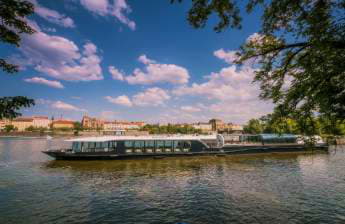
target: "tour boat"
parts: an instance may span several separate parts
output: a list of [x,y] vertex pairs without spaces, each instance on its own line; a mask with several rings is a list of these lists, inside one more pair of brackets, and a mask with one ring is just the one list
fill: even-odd
[[[297,142],[297,137],[280,137],[279,141],[273,138],[266,138],[266,143],[264,137],[259,135],[241,135],[238,142],[228,141],[229,137],[218,134],[216,135],[174,135],[156,136],[152,135],[146,136],[112,136],[90,137],[71,139],[66,141],[71,143],[71,147],[64,149],[49,149],[43,153],[60,160],[74,160],[109,159],[117,159],[136,158],[155,157],[159,158],[171,156],[209,155],[245,154],[260,153],[284,152],[304,151],[310,149],[303,144]],[[323,143],[318,143],[312,148],[327,150],[328,146]],[[248,139],[251,139],[252,143],[247,143]]]

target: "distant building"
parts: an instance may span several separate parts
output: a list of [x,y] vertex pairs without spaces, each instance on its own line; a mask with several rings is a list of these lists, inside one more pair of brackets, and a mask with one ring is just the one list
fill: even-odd
[[104,130],[108,130],[106,131],[113,130],[126,130],[135,129],[139,129],[145,125],[147,123],[143,122],[136,122],[118,121],[108,121],[104,122]]
[[210,123],[212,127],[212,131],[222,132],[229,133],[239,133],[243,132],[243,126],[230,123],[224,123],[222,120],[218,119],[212,119],[209,121],[209,125]]
[[22,117],[18,118],[17,118],[11,121],[11,125],[15,126],[13,127],[15,128],[19,131],[25,131],[25,129],[29,128],[27,127],[33,126],[33,120],[34,120],[33,118]]
[[208,132],[212,131],[212,125],[209,123],[204,123],[201,122],[197,123],[191,124],[192,127],[198,130],[201,130],[203,132]]
[[95,118],[94,118],[87,116],[83,116],[82,120],[82,124],[83,128],[92,129],[103,129],[104,127],[104,122],[102,120]]
[[70,129],[74,128],[74,121],[66,120],[55,120],[57,121],[53,121],[52,124],[52,128],[72,128]]
[[210,125],[211,123],[212,131],[217,131],[225,129],[226,125],[222,120],[218,119],[211,119],[209,122]]
[[5,119],[6,120],[0,120],[0,131],[4,130],[6,125],[10,125],[11,123],[9,120]]
[[49,129],[51,124],[51,120],[48,117],[44,116],[35,116],[31,117],[33,118],[33,127],[38,128],[45,128]]
[[243,127],[244,126],[240,125],[230,123],[228,124],[231,130],[234,131],[243,131]]

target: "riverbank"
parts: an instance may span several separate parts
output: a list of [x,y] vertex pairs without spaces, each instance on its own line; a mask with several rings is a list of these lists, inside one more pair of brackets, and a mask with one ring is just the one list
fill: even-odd
[[[47,131],[43,132],[35,131],[24,131],[20,132],[16,131],[12,132],[0,132],[0,137],[45,137],[49,136],[56,137],[74,137],[78,136],[87,137],[95,137],[97,136],[112,135],[108,133],[110,132],[104,131],[78,131],[78,132],[71,130],[73,131],[63,131],[56,130],[52,131]],[[149,133],[145,131],[141,131],[132,130],[122,133],[125,135],[148,135]]]

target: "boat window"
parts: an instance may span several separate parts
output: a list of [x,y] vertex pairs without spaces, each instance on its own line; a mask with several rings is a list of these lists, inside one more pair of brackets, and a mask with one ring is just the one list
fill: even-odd
[[124,143],[125,147],[126,148],[132,148],[133,146],[133,141],[125,141],[125,145]]
[[101,148],[109,148],[109,142],[101,142]]
[[144,141],[134,141],[134,148],[139,149],[144,148]]
[[164,146],[164,141],[159,140],[155,142],[157,143],[156,144],[157,148],[163,148]]
[[185,141],[184,144],[184,148],[189,148],[187,149],[191,148],[191,142],[189,141]]
[[109,146],[108,147],[110,151],[114,151],[115,150],[117,146],[117,142],[115,141],[110,141],[112,142],[107,142]]
[[94,143],[96,142],[89,142],[88,145],[89,150],[90,149],[94,149],[96,144]]
[[95,144],[95,148],[99,148],[98,149],[102,148],[102,142],[96,142]]
[[145,141],[145,147],[151,149],[155,148],[154,147],[154,141]]
[[166,142],[165,140],[165,148],[172,148],[173,142],[171,140],[167,140]]
[[81,142],[73,142],[72,145],[72,150],[76,152],[80,152],[81,150]]

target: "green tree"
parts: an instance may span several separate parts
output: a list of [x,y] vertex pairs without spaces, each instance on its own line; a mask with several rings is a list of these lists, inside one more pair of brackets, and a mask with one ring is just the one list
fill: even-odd
[[36,127],[30,126],[24,130],[32,132],[38,129],[34,128]]
[[81,122],[76,121],[75,123],[74,121],[73,127],[74,125],[74,130],[78,131],[82,131],[83,129]]
[[[261,28],[259,33],[248,40],[241,46],[236,63],[240,64],[249,60],[258,65],[254,81],[259,83],[261,88],[260,98],[272,101],[278,105],[283,105],[286,110],[302,115],[315,111],[345,120],[345,17],[345,0],[301,0],[297,1],[285,0],[246,0],[246,12],[251,13],[256,7],[262,7]],[[219,22],[214,28],[218,33],[229,27],[234,28],[241,28],[241,19],[240,9],[235,0],[193,0],[188,15],[188,20],[191,25],[197,28],[204,27],[209,18],[214,14],[219,18]],[[310,123],[309,115],[307,119],[306,123]],[[170,0],[174,2],[183,0]]]
[[21,115],[21,113],[17,112],[20,108],[27,107],[31,107],[29,106],[34,105],[34,100],[21,96],[16,96],[14,97],[4,97],[0,98],[0,119],[7,118],[12,119],[16,117]]
[[263,133],[264,127],[264,126],[259,119],[250,119],[246,125],[244,127],[244,132],[252,134],[259,134]]
[[[0,17],[1,21],[0,26],[0,41],[9,44],[14,45],[18,48],[20,46],[21,36],[19,36],[23,33],[28,34],[32,34],[35,32],[34,29],[29,26],[25,18],[30,15],[34,12],[34,5],[28,1],[14,0],[0,0]],[[5,118],[13,118],[21,114],[16,111],[23,107],[29,107],[35,104],[33,100],[23,96],[17,96],[15,97],[4,97],[0,98],[0,119]],[[4,72],[11,73],[15,73],[19,71],[18,66],[10,63],[4,59],[0,57],[0,67]]]
[[7,125],[4,127],[4,131],[8,133],[9,132],[14,131],[17,129],[12,125]]

